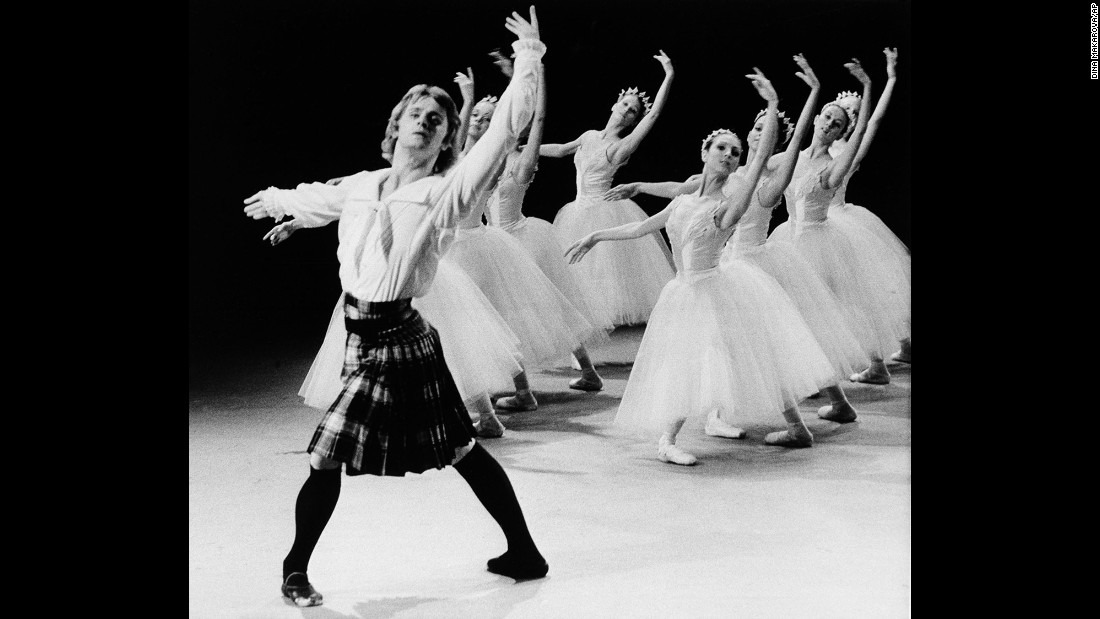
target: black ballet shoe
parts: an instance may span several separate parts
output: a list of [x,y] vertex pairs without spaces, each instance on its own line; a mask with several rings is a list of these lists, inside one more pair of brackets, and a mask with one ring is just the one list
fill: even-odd
[[281,588],[282,596],[297,606],[302,607],[317,606],[322,604],[323,597],[309,582],[305,573],[301,572],[293,572],[285,578]]
[[509,577],[518,580],[526,580],[544,578],[548,572],[548,564],[540,555],[536,554],[523,557],[509,551],[496,558],[490,559],[487,563],[487,570],[493,573]]

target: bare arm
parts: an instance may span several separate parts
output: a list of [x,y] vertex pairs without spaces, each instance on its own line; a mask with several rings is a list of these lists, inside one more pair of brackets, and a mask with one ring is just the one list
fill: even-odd
[[685,193],[691,193],[699,188],[699,179],[696,175],[683,182],[672,181],[660,182],[635,182],[617,185],[604,193],[603,199],[611,201],[631,198],[639,194],[645,194],[670,199]]
[[474,78],[471,67],[467,67],[468,74],[457,72],[453,82],[458,84],[463,101],[462,107],[459,113],[459,125],[454,142],[460,149],[464,147],[468,131],[469,123],[469,119],[472,113],[474,94]]
[[[752,193],[755,189],[768,158],[758,155],[751,163],[745,176],[741,191],[723,201],[715,216],[715,223],[721,229],[725,230],[735,225],[743,215],[750,204]],[[764,126],[758,147],[764,154],[774,150],[777,134],[778,114],[778,97],[773,87],[759,69],[754,68],[754,74],[747,75],[752,81],[758,92],[768,103]]]
[[540,63],[538,71],[538,95],[535,112],[527,142],[515,166],[514,175],[518,183],[525,184],[530,182],[537,166],[545,115],[546,101],[545,76],[544,66]]
[[828,189],[838,186],[851,168],[855,155],[859,148],[867,124],[872,93],[871,88],[871,81],[857,59],[853,58],[853,62],[845,64],[853,76],[860,80],[864,87],[857,125],[851,137],[840,154],[829,164],[823,186]]
[[884,53],[887,60],[887,70],[888,78],[882,94],[869,121],[859,149],[856,154],[852,165],[853,171],[864,157],[871,144],[884,115],[892,94],[896,80],[896,72],[895,68],[897,56],[897,49],[885,48]]
[[758,190],[761,205],[767,208],[774,207],[792,179],[801,143],[810,125],[820,90],[820,82],[802,55],[798,54],[793,58],[802,70],[796,73],[811,89],[800,115],[790,141],[785,151],[769,158],[769,166],[774,166],[774,171]]
[[612,228],[595,231],[578,240],[571,245],[566,252],[566,258],[571,263],[577,263],[597,243],[602,241],[635,239],[658,231],[666,225],[671,212],[672,202],[660,212],[640,222],[633,222]]
[[558,158],[569,156],[575,153],[581,144],[581,138],[580,137],[570,142],[563,144],[541,144],[538,150],[540,156]]
[[608,149],[608,158],[614,164],[620,164],[631,156],[640,145],[645,136],[649,133],[661,112],[667,100],[669,89],[674,76],[674,72],[671,61],[662,49],[658,55],[654,57],[663,65],[665,76],[656,96],[651,110],[641,120],[628,135]]

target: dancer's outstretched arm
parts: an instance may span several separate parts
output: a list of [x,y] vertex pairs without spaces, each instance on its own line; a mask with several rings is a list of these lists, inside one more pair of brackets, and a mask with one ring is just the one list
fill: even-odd
[[766,208],[774,207],[791,181],[802,141],[810,125],[820,90],[820,82],[806,60],[800,53],[793,58],[802,70],[796,73],[811,89],[798,120],[793,134],[785,151],[769,158],[768,166],[773,172],[769,179],[763,182],[758,190],[760,204]]
[[597,243],[602,241],[635,239],[658,231],[666,225],[671,211],[672,202],[660,212],[640,222],[633,222],[612,228],[600,230],[590,233],[572,244],[566,252],[565,256],[571,264],[577,262]]
[[[715,224],[722,230],[728,229],[737,223],[747,209],[753,192],[759,180],[767,158],[762,156],[756,156],[750,164],[743,183],[739,185],[740,189],[723,201],[715,215]],[[764,126],[758,147],[761,153],[769,153],[774,149],[777,135],[778,113],[778,96],[770,82],[759,69],[754,67],[754,73],[747,75],[760,95],[768,103]]]
[[657,182],[636,182],[621,184],[614,187],[605,192],[603,199],[610,201],[628,199],[640,194],[644,194],[671,199],[681,194],[693,192],[699,188],[700,175],[694,175],[684,182],[673,181]]
[[852,172],[856,169],[864,157],[871,144],[880,124],[890,100],[896,80],[896,70],[897,50],[888,47],[883,50],[886,57],[888,78],[882,94],[869,121],[861,143],[852,164]]
[[857,59],[853,58],[851,63],[845,63],[851,74],[863,84],[863,93],[856,128],[839,156],[829,163],[826,169],[827,174],[823,183],[824,188],[830,189],[839,185],[851,168],[856,153],[859,149],[868,120],[872,94],[870,78],[863,69]]
[[515,166],[514,173],[516,181],[521,184],[526,184],[530,182],[537,168],[545,115],[546,103],[545,73],[544,65],[540,64],[539,69],[538,92],[535,112],[527,142]]
[[671,61],[661,49],[659,55],[654,56],[662,65],[665,72],[665,76],[656,96],[650,112],[643,117],[629,134],[621,140],[608,148],[607,155],[612,164],[618,165],[627,160],[636,150],[644,138],[652,128],[666,103],[670,86],[674,76],[674,72]]
[[458,85],[463,101],[459,114],[459,126],[456,136],[455,143],[460,149],[464,148],[468,131],[469,121],[474,105],[475,88],[473,72],[471,67],[467,68],[467,75],[457,71],[454,81]]

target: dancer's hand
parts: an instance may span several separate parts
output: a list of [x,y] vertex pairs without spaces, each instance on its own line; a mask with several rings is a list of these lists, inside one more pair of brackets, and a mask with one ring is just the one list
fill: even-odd
[[325,183],[327,185],[335,186],[340,184],[346,177],[346,176],[342,177],[338,177],[327,180]]
[[464,101],[472,101],[474,94],[474,78],[472,68],[468,66],[467,75],[457,71],[454,81],[458,86]]
[[[263,199],[262,194],[267,190],[262,190],[244,200],[245,205],[244,209],[245,215],[257,220],[269,217],[276,218],[277,223],[282,220],[283,215],[277,211],[275,206],[267,203]],[[273,186],[268,189],[274,189]]]
[[659,55],[655,55],[654,58],[658,60],[661,63],[666,75],[673,74],[673,69],[671,60],[663,50],[659,50]]
[[777,103],[778,97],[771,83],[758,68],[754,67],[754,73],[745,75],[752,81],[754,86],[757,90],[761,97],[770,103]]
[[812,88],[820,88],[820,82],[802,54],[795,54],[794,60],[802,70],[796,73],[796,75]]
[[862,83],[865,86],[871,85],[871,81],[869,77],[862,67],[859,60],[853,57],[852,61],[844,65],[854,77]]
[[888,47],[884,49],[884,55],[886,56],[887,64],[887,72],[888,78],[896,78],[895,67],[898,55],[896,47],[892,49]]
[[262,240],[266,240],[270,241],[271,245],[275,246],[289,238],[299,227],[295,224],[296,220],[291,220],[275,226],[265,234]]
[[538,24],[535,8],[532,4],[530,7],[530,21],[526,20],[516,12],[513,11],[511,17],[506,17],[506,28],[515,34],[519,40],[529,39],[540,40]]
[[489,53],[489,56],[494,59],[493,64],[497,65],[500,70],[506,77],[511,78],[514,72],[514,61],[509,57],[505,57],[503,53],[498,49]]
[[565,256],[570,264],[574,264],[580,261],[597,242],[590,233],[571,245],[566,252]]
[[637,195],[639,190],[639,183],[628,183],[615,186],[606,191],[602,197],[603,200],[612,201],[627,199],[631,198]]

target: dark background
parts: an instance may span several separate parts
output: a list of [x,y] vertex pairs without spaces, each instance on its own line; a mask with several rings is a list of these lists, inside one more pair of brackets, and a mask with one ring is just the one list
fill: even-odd
[[[460,102],[453,75],[470,65],[476,76],[476,98],[502,92],[507,83],[486,54],[497,46],[509,51],[514,36],[504,28],[504,18],[514,9],[526,16],[528,3],[496,0],[384,2],[346,0],[193,2],[189,6],[189,346],[192,365],[208,354],[254,347],[278,338],[321,340],[340,290],[336,257],[336,226],[301,232],[275,249],[261,240],[273,220],[254,221],[243,216],[243,199],[268,186],[285,187],[386,166],[378,148],[390,110],[411,85],[424,82],[443,86]],[[729,128],[744,137],[763,102],[744,76],[756,65],[770,78],[780,96],[780,109],[796,118],[809,89],[795,75],[794,53],[804,53],[822,83],[820,104],[860,85],[842,65],[852,57],[859,57],[871,78],[876,101],[886,80],[884,46],[899,48],[898,81],[883,124],[847,195],[850,201],[869,207],[910,247],[910,95],[915,54],[911,44],[911,3],[892,0],[683,0],[679,2],[558,0],[537,3],[547,69],[548,109],[544,142],[567,142],[589,129],[602,129],[620,89],[636,86],[654,97],[664,74],[654,55],[662,48],[672,60],[676,75],[664,113],[615,181],[681,179],[702,169],[697,153],[702,139],[715,128]],[[525,214],[549,219],[576,194],[572,158],[544,159],[525,201]],[[641,196],[635,200],[651,215],[667,201]],[[773,227],[787,217],[780,207],[772,221]]]

